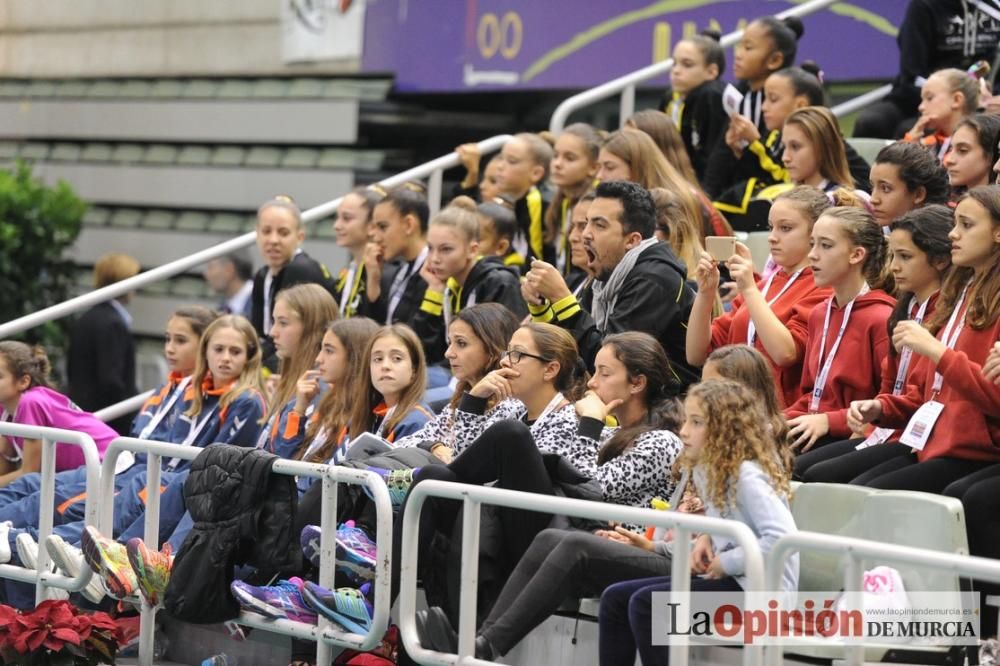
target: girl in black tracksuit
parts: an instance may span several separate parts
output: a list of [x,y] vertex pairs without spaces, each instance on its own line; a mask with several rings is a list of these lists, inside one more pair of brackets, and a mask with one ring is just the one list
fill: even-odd
[[495,302],[503,304],[521,319],[527,314],[527,308],[521,295],[518,275],[497,257],[482,257],[478,255],[479,222],[474,202],[467,198],[459,197],[433,219],[428,230],[428,258],[420,274],[428,285],[419,311],[413,317],[412,326],[422,341],[429,363],[437,363],[443,360],[446,347],[446,331],[453,316],[465,307],[478,303]]

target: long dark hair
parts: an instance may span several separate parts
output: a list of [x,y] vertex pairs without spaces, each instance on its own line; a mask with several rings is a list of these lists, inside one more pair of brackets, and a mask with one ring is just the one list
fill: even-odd
[[[931,204],[908,212],[891,223],[890,231],[899,230],[908,232],[914,245],[926,254],[928,263],[932,266],[944,263],[944,267],[939,273],[943,282],[951,266],[951,241],[948,236],[953,226],[953,212],[947,205]],[[897,293],[897,303],[887,323],[890,338],[897,323],[908,318],[912,292]],[[897,354],[895,347],[890,345],[889,353],[893,355]]]
[[619,456],[632,445],[641,434],[654,430],[669,430],[675,432],[679,429],[681,421],[681,406],[677,397],[679,388],[671,373],[668,358],[661,344],[649,334],[633,331],[610,335],[604,339],[603,346],[611,348],[616,359],[625,366],[629,381],[643,376],[647,379],[644,397],[648,413],[646,422],[634,426],[621,428],[603,445],[598,453],[598,465]]
[[[482,373],[484,375],[498,368],[501,356],[506,349],[510,339],[519,324],[517,317],[505,306],[498,303],[491,302],[477,304],[461,310],[452,321],[461,321],[468,325],[482,344],[487,354],[487,363]],[[468,382],[460,382],[457,386],[450,403],[453,407],[457,405],[463,394],[472,388]]]

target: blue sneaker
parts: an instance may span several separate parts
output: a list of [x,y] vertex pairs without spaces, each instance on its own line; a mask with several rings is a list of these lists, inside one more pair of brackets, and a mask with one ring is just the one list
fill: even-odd
[[317,621],[317,614],[304,602],[301,592],[303,581],[296,577],[286,580],[280,580],[275,586],[252,586],[238,579],[231,584],[231,590],[235,598],[243,608],[276,619],[285,619],[314,625]]
[[[375,467],[369,467],[368,470],[376,473],[382,478],[386,485],[389,492],[390,499],[393,509],[398,509],[402,504],[412,484],[414,474],[421,468],[409,469],[387,469]],[[364,486],[364,491],[369,498],[373,498],[368,486]]]
[[[354,521],[347,521],[337,530],[335,560],[336,570],[344,575],[355,584],[360,585],[374,578],[377,559],[377,552],[375,544],[361,528],[355,527]],[[303,529],[300,541],[305,556],[317,569],[320,564],[320,542],[321,531],[320,526],[309,526]]]
[[353,633],[360,634],[365,634],[372,628],[373,608],[362,590],[345,587],[331,591],[314,583],[307,581],[302,590],[302,596],[313,609],[324,617]]

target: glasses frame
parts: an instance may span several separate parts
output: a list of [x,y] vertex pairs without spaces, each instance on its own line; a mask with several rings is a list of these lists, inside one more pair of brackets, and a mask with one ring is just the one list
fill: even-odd
[[551,360],[542,356],[528,352],[519,350],[504,350],[501,354],[500,359],[509,358],[511,365],[518,365],[523,357],[529,357],[537,360],[543,363],[549,363]]

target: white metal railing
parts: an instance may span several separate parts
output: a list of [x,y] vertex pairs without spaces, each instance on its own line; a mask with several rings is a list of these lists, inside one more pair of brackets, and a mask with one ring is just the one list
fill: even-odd
[[115,419],[140,409],[147,399],[155,393],[155,390],[150,390],[111,405],[95,412],[93,415],[98,419],[105,422],[111,421]]
[[[417,663],[438,665],[465,664],[487,665],[494,663],[473,658],[476,626],[480,509],[482,504],[582,518],[619,521],[674,528],[674,543],[687,544],[694,532],[728,536],[744,549],[746,560],[746,595],[751,596],[764,591],[764,563],[755,537],[749,527],[739,522],[675,512],[669,512],[494,488],[437,481],[427,481],[413,486],[407,499],[407,508],[403,516],[399,613],[400,633],[407,652]],[[460,609],[458,655],[450,655],[426,649],[420,645],[415,623],[418,533],[420,513],[428,496],[463,501]],[[676,548],[672,555],[672,593],[683,601],[690,592],[690,551],[685,548]],[[689,646],[670,645],[670,663],[676,666],[687,666]],[[743,665],[748,666],[762,664],[762,647],[748,645],[743,652]]]
[[99,453],[93,439],[87,434],[68,430],[4,422],[0,422],[0,435],[41,440],[42,444],[39,520],[38,524],[39,546],[36,570],[5,564],[0,565],[0,577],[35,584],[36,588],[36,605],[46,598],[46,587],[55,587],[70,591],[81,591],[88,583],[92,574],[88,567],[83,567],[76,579],[49,572],[49,558],[45,540],[52,533],[54,514],[54,496],[56,469],[56,443],[62,443],[79,447],[84,455],[86,474],[85,524],[95,525],[98,511],[97,492],[101,473]]
[[[840,554],[847,559],[844,574],[844,589],[848,591],[861,590],[864,571],[864,560],[873,560],[883,564],[893,564],[925,567],[1000,584],[1000,561],[984,558],[841,536],[804,531],[799,531],[781,536],[773,546],[767,559],[766,579],[770,589],[779,589],[785,563],[790,556],[799,551],[812,551]],[[864,644],[817,638],[796,640],[797,644],[809,645],[844,646],[847,663],[851,666],[861,666],[864,662]],[[767,648],[767,666],[782,666],[783,649],[779,646]]]
[[[618,94],[621,94],[620,107],[620,124],[634,113],[636,87],[640,84],[667,73],[673,67],[673,60],[669,59],[648,66],[568,98],[557,107],[550,120],[550,131],[557,135],[563,130],[571,113]],[[805,16],[832,5],[837,0],[811,0],[775,15],[778,19],[792,16]],[[727,48],[737,43],[741,39],[743,32],[738,30],[721,37],[720,43],[723,48]]]
[[[0,325],[0,339],[6,338],[34,327],[69,315],[187,271],[201,264],[254,244],[255,232],[250,232],[214,246],[168,263],[130,278],[65,301]],[[432,214],[439,210],[440,204],[443,171],[457,166],[461,163],[456,153],[450,153],[380,181],[384,187],[391,187],[411,180],[429,177],[428,199]],[[338,208],[342,196],[303,212],[303,222],[307,223],[328,217]],[[512,136],[504,134],[494,136],[477,144],[481,153],[485,155],[500,149]]]
[[846,101],[831,108],[831,112],[837,117],[841,117],[847,115],[885,98],[889,94],[892,89],[892,84],[886,84],[868,92]]
[[[334,588],[334,575],[337,504],[337,483],[362,484],[371,491],[377,512],[376,545],[379,553],[391,553],[392,509],[388,491],[382,478],[371,471],[280,459],[272,467],[272,473],[321,479],[323,484],[321,516],[321,552],[319,584],[329,589]],[[389,620],[391,570],[389,557],[379,557],[374,586],[374,616],[371,630],[363,636],[347,632],[337,627],[321,616],[316,626],[285,620],[270,619],[244,610],[236,621],[240,624],[317,642],[317,663],[330,663],[332,656],[331,645],[367,650],[376,646],[383,636]],[[193,460],[205,449],[169,443],[122,437],[114,440],[106,451],[102,470],[100,527],[103,533],[109,533],[113,524],[114,470],[118,456],[125,451],[147,454],[147,503],[145,508],[144,541],[148,544],[158,544],[160,499],[161,459],[165,457]],[[153,664],[153,654],[156,610],[143,599],[141,603],[140,620],[139,660],[141,666]]]

